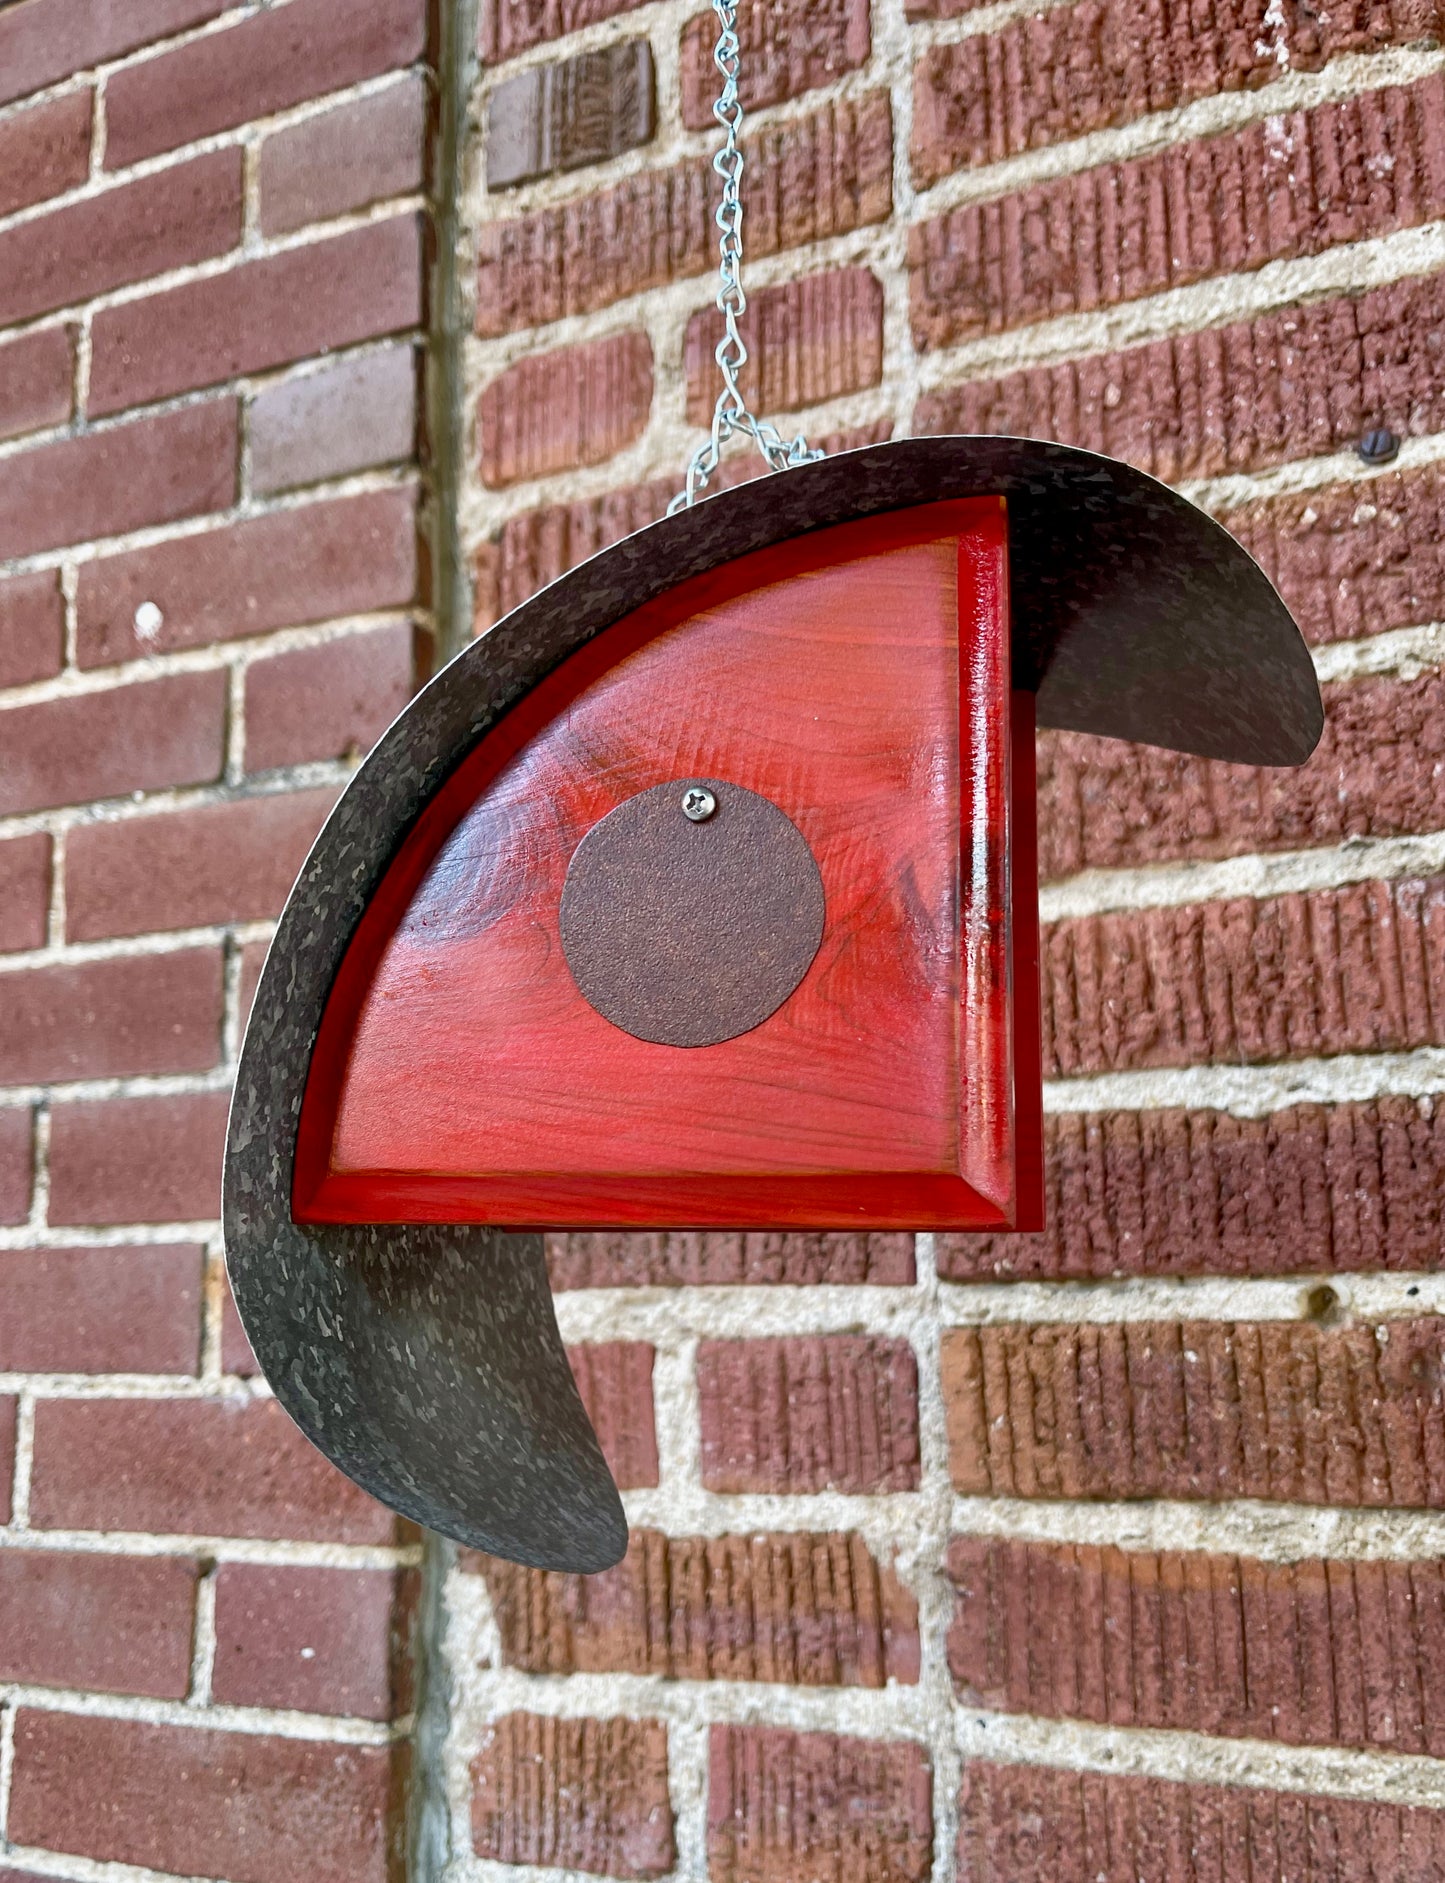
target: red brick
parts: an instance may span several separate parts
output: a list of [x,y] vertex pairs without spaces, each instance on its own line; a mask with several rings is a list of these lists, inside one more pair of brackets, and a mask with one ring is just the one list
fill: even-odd
[[0,122],[0,216],[49,199],[81,184],[88,176],[94,93],[87,87],[33,106]]
[[1445,1108],[1430,1099],[1386,1098],[1369,1103],[1296,1107],[1259,1119],[1237,1119],[1225,1113],[1171,1110],[1052,1116],[1046,1123],[1047,1229],[1040,1234],[940,1236],[937,1247],[939,1271],[947,1280],[1060,1278],[1091,1279],[1137,1274],[1301,1275],[1306,1273],[1433,1269],[1439,1258],[1439,1199],[1445,1191]]
[[[148,652],[165,652],[265,633],[273,629],[405,605],[418,597],[416,492],[403,488],[307,505],[152,547],[87,562],[82,566],[77,600],[79,665],[93,667],[129,660]],[[135,610],[147,600],[162,610],[162,626],[145,642],[135,628]]]
[[219,1703],[388,1720],[394,1716],[394,1628],[399,1594],[396,1575],[389,1571],[232,1564],[221,1565],[216,1578],[216,1646],[211,1695]]
[[[712,217],[719,185],[707,157],[698,156],[666,170],[647,170],[588,196],[485,225],[479,235],[477,332],[494,336],[602,308],[628,296],[715,269],[717,236]],[[744,203],[748,254],[758,258],[886,220],[892,208],[892,128],[888,96],[875,92],[856,99],[833,100],[811,113],[760,129],[745,140]]]
[[709,1737],[708,1874],[713,1883],[792,1883],[807,1876],[835,1883],[924,1883],[933,1873],[932,1773],[926,1748],[913,1743],[877,1741],[760,1727],[714,1725]]
[[1279,1503],[1438,1509],[1445,1505],[1445,1322],[1425,1317],[1368,1326],[1281,1322],[997,1326],[952,1331],[943,1340],[943,1379],[954,1485],[965,1493],[1033,1498],[1257,1498]]
[[628,1879],[670,1876],[676,1859],[668,1781],[668,1734],[661,1721],[622,1719],[565,1719],[514,1712],[488,1724],[472,1766],[471,1828],[475,1854],[503,1865],[549,1866]]
[[479,403],[480,474],[484,483],[496,487],[606,460],[642,435],[650,414],[653,388],[652,349],[646,333],[632,332],[578,346],[524,357],[487,385]]
[[831,1489],[857,1494],[916,1490],[920,1471],[916,1361],[907,1341],[841,1335],[701,1342],[697,1357],[704,1486],[717,1492],[816,1493]]
[[65,327],[41,329],[0,347],[0,440],[67,423],[73,412],[73,356],[71,334]]
[[[421,222],[416,215],[404,215],[242,264],[218,274],[102,311],[94,317],[90,408],[100,415],[417,326],[422,316]],[[280,20],[295,8],[256,17]],[[164,347],[154,344],[158,330],[167,335]]]
[[51,840],[46,833],[38,833],[0,842],[0,952],[22,951],[42,947],[47,935],[50,892]]
[[379,93],[343,103],[272,134],[262,145],[259,163],[261,227],[266,234],[284,233],[420,189],[424,179],[427,95],[425,81],[418,75],[407,75]]
[[560,1290],[596,1287],[672,1287],[776,1284],[788,1286],[845,1285],[909,1286],[915,1279],[913,1237],[901,1234],[822,1234],[665,1232],[643,1234],[586,1232],[548,1235],[546,1243],[552,1286]]
[[1181,1730],[1295,1745],[1327,1745],[1438,1757],[1445,1740],[1445,1712],[1427,1671],[1434,1668],[1445,1590],[1439,1561],[1306,1561],[1271,1563],[1233,1556],[955,1537],[947,1555],[956,1604],[948,1639],[949,1669],[964,1706],[1124,1727]]
[[[879,385],[883,370],[883,294],[876,277],[866,268],[850,268],[805,277],[752,294],[742,328],[751,359],[740,383],[752,407],[764,413],[789,411]],[[698,312],[688,324],[685,343],[688,419],[696,425],[709,423],[719,388],[715,351],[723,335],[722,316],[712,309]]]
[[1341,1053],[1403,1050],[1445,1042],[1445,878],[1424,881],[1372,882],[1311,894],[1233,901],[1061,921],[1046,927],[1042,947],[1044,1065],[1056,1077],[1109,1069],[1187,1065],[1204,1060],[1243,1064]]
[[479,27],[479,44],[488,64],[503,61],[536,45],[630,11],[646,0],[482,0]]
[[78,826],[69,836],[66,867],[67,924],[70,940],[81,940],[264,919],[278,915],[308,851],[337,794],[328,788],[294,793],[278,793],[122,822]]
[[644,1342],[617,1342],[575,1346],[567,1352],[583,1401],[613,1475],[620,1489],[657,1487],[659,1471],[652,1384],[654,1349]]
[[421,57],[426,45],[426,10],[422,0],[362,0],[340,13],[329,0],[296,0],[288,7],[262,13],[111,76],[107,86],[107,166],[116,169],[402,67]]
[[210,946],[161,955],[107,959],[76,966],[50,966],[12,971],[0,979],[0,1080],[20,1084],[208,1070],[220,1057],[223,1002],[220,950]]
[[1386,1877],[1436,1883],[1445,1875],[1445,1812],[1248,1787],[1224,1788],[1024,1765],[1012,1767],[971,1760],[964,1769],[957,1857],[956,1883],[1035,1883],[1210,1883],[1247,1877],[1251,1883],[1373,1883]]
[[[736,21],[741,50],[740,94],[746,110],[774,105],[833,82],[867,62],[871,48],[868,0],[742,0]],[[710,10],[691,19],[682,33],[680,78],[683,121],[691,130],[711,128],[719,80],[714,58],[719,26]]]
[[494,191],[551,173],[561,173],[610,160],[651,141],[655,131],[655,75],[651,44],[646,38],[631,38],[547,64],[534,66],[497,86],[488,97],[485,148],[487,188]]
[[918,402],[914,428],[921,433],[994,432],[1056,439],[1125,459],[1168,481],[1217,475],[1330,452],[1352,444],[1372,425],[1384,423],[1409,437],[1445,428],[1445,374],[1435,370],[1445,312],[1445,273],[1390,284],[1356,296],[1298,304],[1233,326],[1173,336],[1122,352],[1040,367],[927,393]]
[[1222,520],[1264,568],[1284,596],[1307,638],[1318,643],[1347,640],[1445,618],[1445,466],[1437,463],[1411,470],[1263,500],[1225,513]]
[[663,516],[681,481],[675,477],[656,480],[569,503],[545,505],[508,520],[495,541],[485,544],[475,570],[476,632],[481,632],[566,571],[606,547]]
[[1432,220],[1445,211],[1445,78],[1436,76],[1412,86],[1380,89],[1119,164],[1100,167],[993,200],[967,205],[910,230],[913,330],[920,347],[940,346],[1050,318],[1102,308],[1225,273],[1233,274]]
[[305,1877],[309,1883],[388,1883],[389,1851],[399,1838],[397,1751],[391,1748],[344,1745],[24,1709],[17,1714],[8,1831],[17,1843],[186,1876],[227,1877],[233,1883],[280,1883],[280,1879]]
[[0,1225],[22,1224],[29,1216],[33,1175],[33,1124],[30,1108],[0,1107]]
[[1339,54],[1377,51],[1439,30],[1443,17],[1437,0],[1350,0],[1324,11],[1295,5],[1281,34],[1264,0],[1221,0],[1202,16],[1152,0],[1143,10],[1132,0],[1083,0],[1082,4],[1053,7],[989,33],[925,49],[915,68],[912,162],[915,182],[927,187],[954,169],[974,167],[1173,108],[1215,93],[1263,87],[1286,71],[1314,70]]
[[9,1523],[12,1510],[12,1494],[17,1402],[13,1397],[0,1397],[0,1522]]
[[52,677],[60,671],[64,657],[65,611],[58,571],[44,571],[0,580],[0,687],[16,686]]
[[412,457],[417,445],[417,355],[412,346],[403,342],[273,386],[253,399],[248,416],[252,491],[265,494]]
[[15,322],[62,307],[79,304],[113,289],[229,252],[240,240],[242,211],[242,164],[239,150],[212,152],[132,183],[117,186],[0,232],[0,322]]
[[[509,519],[494,542],[484,544],[476,571],[478,632],[523,602],[543,586],[593,554],[659,518],[677,491],[679,479],[673,476],[567,503],[542,506]],[[825,435],[816,441],[831,453],[887,440],[893,430],[890,419],[869,426]],[[716,485],[722,489],[765,473],[765,462],[755,454],[729,456],[720,467]]]
[[0,104],[8,103],[75,73],[122,55],[207,20],[224,11],[230,0],[128,0],[120,7],[111,0],[21,0],[0,12]]
[[251,664],[246,675],[246,768],[250,773],[312,760],[357,756],[366,753],[411,697],[417,670],[414,629],[405,624],[297,650]]
[[226,674],[216,671],[178,675],[62,697],[0,711],[0,812],[21,812],[179,785],[205,784],[219,779],[224,765]]
[[492,1558],[467,1557],[467,1565],[486,1575],[507,1665],[535,1674],[618,1672],[697,1680],[724,1679],[822,1687],[882,1687],[889,1679],[915,1683],[919,1673],[918,1606],[891,1569],[879,1566],[860,1537],[833,1533],[669,1538],[655,1531],[634,1529],[626,1558],[614,1569],[586,1578],[521,1568]]
[[227,397],[19,452],[0,462],[0,558],[27,555],[227,508],[236,497],[238,421],[236,401]]
[[98,1554],[0,1549],[0,1679],[29,1685],[143,1695],[163,1699],[182,1699],[189,1689],[196,1563],[185,1558],[131,1558]]
[[33,1527],[381,1544],[391,1542],[396,1521],[314,1449],[275,1401],[238,1394],[221,1399],[43,1400],[36,1407],[31,1513]]
[[200,1356],[203,1250],[195,1243],[104,1248],[40,1249],[0,1252],[0,1372],[70,1373],[195,1374]]
[[211,1220],[219,1217],[221,1165],[229,1098],[224,1090],[203,1093],[62,1103],[52,1109],[49,1221],[61,1226]]
[[1412,680],[1368,679],[1326,687],[1324,735],[1309,765],[1296,771],[1233,766],[1077,735],[1048,733],[1039,744],[1040,870],[1045,881],[1090,868],[1130,867],[1182,857],[1211,858],[1258,851],[1303,849],[1361,838],[1434,831],[1445,825],[1445,674],[1429,671]]

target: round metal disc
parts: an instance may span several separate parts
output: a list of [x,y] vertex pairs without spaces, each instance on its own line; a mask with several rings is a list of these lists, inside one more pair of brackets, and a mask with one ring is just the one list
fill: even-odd
[[713,1046],[748,1032],[771,1016],[799,986],[818,951],[824,928],[824,890],[817,862],[798,827],[773,802],[744,788],[711,779],[683,779],[642,792],[608,814],[584,837],[570,864],[561,901],[560,923],[563,951],[578,987],[591,1006],[619,1029],[649,1042],[680,1047]]

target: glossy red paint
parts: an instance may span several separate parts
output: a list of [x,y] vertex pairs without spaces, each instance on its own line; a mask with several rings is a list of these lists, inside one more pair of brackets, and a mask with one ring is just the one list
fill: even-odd
[[[1034,1227],[1042,1215],[1031,694],[1010,695],[1006,514],[999,498],[930,505],[808,535],[683,584],[594,639],[523,700],[464,761],[418,820],[362,921],[334,988],[315,1050],[298,1140],[294,1212],[304,1222],[465,1221],[544,1226]],[[775,802],[806,836],[824,880],[824,943],[796,991],[761,1026],[716,1046],[680,1048],[635,1039],[604,1020],[577,991],[559,943],[558,910],[567,866],[585,834],[621,802],[656,785],[696,777],[730,780]]]

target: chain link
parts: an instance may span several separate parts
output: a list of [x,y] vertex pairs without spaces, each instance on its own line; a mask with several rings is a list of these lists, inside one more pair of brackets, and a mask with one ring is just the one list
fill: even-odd
[[739,140],[744,115],[739,94],[740,47],[737,31],[738,0],[711,0],[720,28],[713,60],[723,79],[722,91],[712,110],[726,135],[712,165],[723,181],[722,200],[715,217],[720,233],[720,287],[716,304],[724,319],[724,334],[714,354],[724,384],[715,406],[709,438],[696,450],[688,466],[685,488],[670,503],[668,515],[692,506],[719,466],[723,446],[737,433],[749,435],[775,472],[822,459],[826,452],[808,445],[803,433],[786,442],[774,425],[751,414],[738,382],[750,355],[738,326],[748,304],[741,280],[743,253],[742,187],[744,159]]

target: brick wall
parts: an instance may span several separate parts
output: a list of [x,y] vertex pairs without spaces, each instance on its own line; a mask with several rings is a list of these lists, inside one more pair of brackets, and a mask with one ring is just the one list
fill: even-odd
[[[563,1330],[635,1527],[626,1563],[592,1582],[520,1572],[410,1535],[317,1460],[268,1399],[227,1299],[215,1215],[227,1082],[268,933],[300,856],[351,766],[454,632],[453,510],[480,630],[552,575],[662,510],[710,401],[710,22],[697,0],[483,0],[428,23],[421,0],[9,0],[0,23],[0,1883],[182,1878],[258,1883],[673,1877],[693,1883],[1445,1883],[1445,1319],[1440,1267],[1445,1169],[1445,829],[1439,735],[1445,668],[1445,15],[1438,0],[1218,0],[1203,9],[1107,0],[744,0],[755,388],[831,444],[956,427],[1017,428],[1111,449],[1178,482],[1265,561],[1314,642],[1331,715],[1322,753],[1303,774],[1256,773],[1051,734],[1040,741],[1051,1224],[1029,1237],[562,1236],[550,1246]],[[458,358],[445,339],[453,162],[435,127],[475,40],[457,252],[470,334]],[[1392,465],[1366,470],[1352,445],[1376,424],[1404,440]],[[443,25],[468,42],[434,79]]]
[[401,1874],[418,1542],[312,1452],[260,1385],[226,1290],[216,1215],[229,1076],[270,927],[311,838],[355,760],[407,699],[431,654],[418,519],[428,494],[418,418],[428,239],[424,171],[436,97],[424,0],[294,0],[271,7],[214,0],[14,0],[0,8],[0,1510],[0,1868],[7,1883],[63,1877],[200,1876],[236,1883],[382,1883]]
[[[1331,717],[1321,753],[1304,773],[1270,774],[1051,734],[1040,745],[1050,1226],[1032,1237],[561,1236],[551,1246],[561,1321],[635,1525],[627,1562],[590,1583],[464,1557],[445,1587],[452,1710],[444,1750],[453,1883],[595,1875],[742,1883],[1386,1883],[1445,1878],[1445,1725],[1437,1666],[1445,1638],[1445,1290],[1438,1280],[1445,1199],[1445,833],[1440,734],[1445,634],[1445,13],[1436,0],[1222,0],[1190,8],[1164,0],[743,0],[753,389],[771,413],[835,443],[957,428],[1029,431],[1117,453],[1171,480],[1224,520],[1278,580],[1314,645]],[[697,0],[484,0],[462,249],[472,300],[462,517],[479,630],[560,571],[662,511],[712,402],[711,18]],[[1370,471],[1353,446],[1381,424],[1404,441],[1393,464]]]

